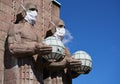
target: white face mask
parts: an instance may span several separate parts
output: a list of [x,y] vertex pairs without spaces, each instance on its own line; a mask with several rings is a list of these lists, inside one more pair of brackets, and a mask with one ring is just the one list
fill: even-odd
[[26,13],[26,15],[24,19],[28,21],[30,24],[34,25],[37,18],[37,11],[35,9],[34,11],[28,10]]
[[59,40],[63,40],[63,39],[65,35],[65,28],[56,28],[56,31],[54,35],[55,36],[59,38],[61,39]]

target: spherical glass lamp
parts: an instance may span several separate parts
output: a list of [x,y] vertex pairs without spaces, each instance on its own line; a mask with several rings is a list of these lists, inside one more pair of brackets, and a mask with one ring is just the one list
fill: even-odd
[[44,39],[43,43],[52,47],[52,52],[50,54],[43,56],[44,59],[50,62],[53,62],[58,61],[64,58],[65,54],[65,49],[64,45],[61,40],[54,36],[51,36],[49,37],[45,39]]
[[72,68],[72,71],[78,74],[86,74],[90,72],[92,68],[92,60],[90,55],[84,51],[78,51],[74,53],[72,57],[78,60],[80,60],[82,64],[81,65],[81,66],[76,67]]

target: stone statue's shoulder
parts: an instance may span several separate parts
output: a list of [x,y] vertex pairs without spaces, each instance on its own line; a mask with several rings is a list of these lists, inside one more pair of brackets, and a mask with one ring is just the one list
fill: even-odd
[[16,33],[20,32],[21,28],[22,30],[23,25],[19,24],[13,24],[13,26],[9,28],[8,33],[8,35],[12,35]]
[[14,24],[13,28],[15,29],[13,30],[19,30],[23,28],[24,24]]

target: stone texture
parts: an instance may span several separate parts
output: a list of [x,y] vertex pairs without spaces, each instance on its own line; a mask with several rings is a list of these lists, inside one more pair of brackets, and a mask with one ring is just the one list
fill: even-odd
[[[46,33],[49,29],[50,20],[51,21],[55,22],[59,20],[60,18],[60,8],[51,2],[51,0],[0,0],[0,35],[0,84],[40,84],[40,81],[43,79],[39,79],[39,82],[37,79],[33,74],[33,72],[31,72],[31,67],[32,69],[34,68],[29,66],[31,65],[32,66],[35,64],[31,61],[28,61],[28,59],[19,59],[20,63],[21,61],[22,63],[23,64],[19,65],[19,69],[17,65],[18,61],[17,61],[13,59],[17,59],[15,57],[11,57],[11,55],[10,53],[5,51],[5,46],[6,36],[8,32],[9,28],[13,27],[13,25],[16,19],[16,15],[21,4],[20,4],[21,2],[24,6],[25,3],[31,2],[37,5],[38,7],[38,16],[36,24],[34,27],[37,29],[36,34],[37,34],[39,39],[38,42],[40,42],[45,38],[46,34]],[[55,72],[55,73],[48,70],[48,73],[50,73],[53,75],[48,75],[52,77],[50,78],[51,84],[63,84],[62,80],[63,78],[64,82],[64,84],[71,84],[71,80],[71,79],[70,76],[68,76],[68,73],[63,73],[64,70],[60,71],[60,74],[59,72]],[[40,76],[41,76],[43,75],[39,72],[35,72]],[[70,80],[70,81],[68,81],[64,80],[67,79]],[[49,77],[45,78],[49,80]],[[65,76],[65,79],[63,77],[64,74]],[[47,84],[48,84],[48,82],[44,83]],[[31,35],[31,37],[33,36],[35,35]],[[30,60],[32,59],[30,58],[29,58]],[[56,80],[57,82],[57,83],[55,82]],[[4,62],[5,59],[5,64]],[[15,61],[10,61],[13,60]],[[39,62],[37,63],[40,64]],[[38,61],[40,60],[36,60]],[[38,65],[40,66],[42,65]],[[36,69],[35,67],[34,69]],[[67,75],[68,77],[66,77]],[[43,77],[39,77],[41,78]],[[5,56],[6,55],[8,56]],[[38,70],[38,67],[37,68]],[[19,71],[21,72],[18,72]],[[21,74],[18,74],[19,73]],[[53,77],[55,78],[52,78]]]

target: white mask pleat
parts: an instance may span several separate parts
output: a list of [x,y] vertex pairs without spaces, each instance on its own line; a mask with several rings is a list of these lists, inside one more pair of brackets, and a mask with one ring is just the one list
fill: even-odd
[[54,35],[55,36],[61,39],[59,40],[61,40],[64,38],[65,34],[65,28],[56,28],[56,31]]
[[34,25],[36,21],[37,17],[37,11],[32,11],[28,10],[26,13],[26,15],[24,19],[30,23],[30,24]]

